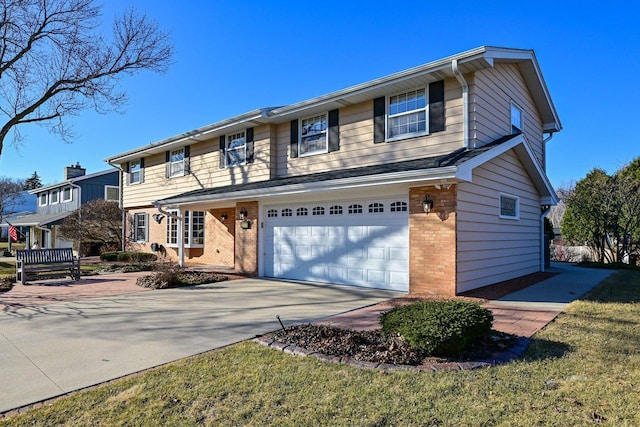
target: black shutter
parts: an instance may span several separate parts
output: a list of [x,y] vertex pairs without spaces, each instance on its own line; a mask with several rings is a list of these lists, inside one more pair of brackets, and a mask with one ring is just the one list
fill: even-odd
[[331,152],[338,151],[340,147],[339,134],[339,110],[335,109],[328,112],[328,151]]
[[223,169],[224,167],[225,169],[225,152],[226,146],[225,137],[226,136],[222,135],[219,138],[219,168]]
[[165,154],[165,177],[168,178],[170,177],[170,151],[166,151]]
[[130,166],[129,162],[126,162],[124,165],[123,172],[124,170],[124,183],[128,184],[126,185],[130,184],[129,178]]
[[444,80],[440,80],[429,84],[429,132],[431,133],[445,130],[445,120],[444,97]]
[[145,165],[144,158],[141,158],[140,161],[140,183],[144,182],[144,169]]
[[374,114],[374,143],[381,143],[385,141],[385,121],[386,97],[380,97],[375,99],[374,100],[373,112]]
[[291,120],[290,135],[290,158],[298,158],[298,120]]
[[187,175],[191,173],[190,166],[190,146],[188,145],[184,147],[184,175]]
[[254,161],[254,129],[249,127],[246,131],[246,163],[253,163]]

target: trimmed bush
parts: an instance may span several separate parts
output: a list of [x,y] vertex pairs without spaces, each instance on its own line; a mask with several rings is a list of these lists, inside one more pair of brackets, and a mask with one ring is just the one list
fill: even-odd
[[108,261],[133,262],[151,262],[157,260],[157,256],[152,253],[143,252],[123,251],[115,251],[113,252],[105,252],[100,255],[100,259],[104,261]]
[[429,355],[451,356],[460,352],[470,343],[490,333],[493,320],[493,316],[490,310],[481,307],[478,303],[458,300],[440,300],[438,301],[421,301],[395,308],[383,314],[380,319],[383,333],[387,335],[392,334],[398,334],[406,340],[412,349],[422,351]]

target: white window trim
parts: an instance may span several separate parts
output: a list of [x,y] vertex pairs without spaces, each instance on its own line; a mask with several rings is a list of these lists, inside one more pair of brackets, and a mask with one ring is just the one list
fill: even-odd
[[[43,192],[38,195],[38,205],[41,206],[47,206],[48,204],[48,194],[47,192]],[[42,201],[42,196],[44,196],[44,204]]]
[[[299,120],[298,133],[298,149],[299,157],[305,157],[322,154],[326,154],[329,152],[328,133],[328,113],[326,112],[304,117]],[[320,116],[324,116],[327,127],[322,131],[311,134],[306,135],[303,137],[308,137],[314,135],[323,134],[325,141],[325,147],[323,150],[319,150],[311,152],[302,153],[303,136],[302,131],[303,126],[302,124],[304,120]]]
[[[246,130],[245,130],[234,133],[225,136],[225,150],[224,154],[225,158],[224,160],[225,164],[225,168],[230,168],[239,166],[243,166],[247,164],[247,145]],[[233,150],[235,151],[240,149],[244,147],[245,154],[244,158],[244,162],[236,164],[230,165],[227,163],[229,150]],[[229,145],[232,141],[231,137],[242,133],[245,142],[243,147],[238,147],[230,149]]]
[[[142,160],[138,159],[137,160],[133,160],[129,162],[129,168],[128,177],[127,181],[129,185],[134,185],[142,183],[142,179],[143,169],[141,165],[141,161]],[[138,166],[139,164],[138,176],[138,180],[134,181],[132,178],[134,173],[132,170],[132,165],[137,163]]]
[[[134,225],[133,223],[134,231],[134,241],[137,243],[143,243],[148,241],[149,225],[148,217],[146,213],[142,212],[134,213]],[[144,228],[145,238],[140,240],[138,230],[140,229],[138,219],[140,217],[144,218]]]
[[[429,94],[428,87],[418,87],[416,88],[402,91],[386,96],[385,105],[385,141],[389,142],[413,138],[422,136],[429,135],[429,109],[430,105],[429,100]],[[418,112],[423,110],[425,113],[425,131],[409,133],[392,137],[389,136],[390,132],[390,128],[389,123],[391,118],[410,114],[414,112]],[[418,109],[391,116],[390,112],[390,98],[396,96],[419,90],[425,90],[425,105],[424,109]]]
[[[185,148],[183,147],[174,150],[170,150],[169,157],[169,178],[173,178],[185,176],[186,164],[185,159],[186,161],[185,154]],[[180,151],[182,154],[182,159],[177,161],[173,161],[172,158],[174,153],[179,153]],[[182,164],[182,169],[178,170],[175,173],[172,166],[175,165]]]
[[[60,198],[61,202],[65,203],[66,202],[71,202],[73,199],[73,191],[71,187],[64,187],[60,192]],[[67,189],[69,190],[69,198],[67,199],[65,199],[64,194]]]
[[510,124],[509,133],[511,134],[515,134],[513,131],[514,125],[514,121],[513,112],[514,108],[520,112],[520,124],[519,131],[524,134],[524,110],[518,104],[513,101],[511,101],[510,106]]
[[[119,186],[107,185],[105,185],[104,188],[104,199],[108,201],[112,201],[119,202],[120,196],[120,191]],[[118,199],[114,200],[107,199],[108,189],[113,188],[114,188],[118,190]]]
[[[186,235],[189,236],[189,241],[184,241],[184,248],[202,248],[205,246],[204,243],[200,244],[192,244],[191,241],[193,222],[193,218],[192,211],[184,211],[182,215],[188,215],[189,217],[188,224],[184,224],[184,229],[180,230],[177,225],[178,224],[178,220],[170,216],[167,217],[167,223],[165,232],[169,238],[168,233],[170,225],[174,223],[176,224],[176,243],[170,242],[166,239],[166,247],[177,248],[179,245],[179,241],[181,232],[185,233],[182,236]],[[203,225],[203,232],[206,231],[206,213],[205,211],[204,216],[205,223]],[[169,210],[170,213],[178,214],[178,210]],[[185,222],[185,219],[182,220]]]
[[[49,192],[49,204],[51,205],[55,205],[60,203],[60,197],[59,190],[54,190]],[[57,197],[55,201],[53,199],[53,194],[56,194],[57,192]]]
[[[520,197],[510,194],[500,192],[498,200],[498,210],[499,218],[503,219],[514,220],[520,220]],[[513,199],[515,200],[515,216],[502,215],[502,197]]]

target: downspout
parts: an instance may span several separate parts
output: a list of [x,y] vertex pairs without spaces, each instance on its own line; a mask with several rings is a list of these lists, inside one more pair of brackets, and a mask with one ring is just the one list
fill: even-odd
[[177,213],[167,211],[157,202],[153,202],[154,207],[162,214],[168,217],[170,217],[178,221],[178,226],[177,224],[178,232],[178,265],[182,268],[184,265],[184,226],[183,215],[181,215],[181,211],[179,209],[180,215],[175,214]]
[[551,207],[549,206],[545,206],[540,216],[540,224],[541,228],[540,235],[540,248],[541,252],[540,265],[540,271],[543,272],[545,271],[545,254],[546,250],[545,243],[546,245],[545,232],[545,219],[550,211]]
[[543,161],[544,163],[543,164],[546,170],[546,143],[550,141],[553,138],[554,134],[553,132],[549,132],[549,135],[541,142],[543,142],[542,146],[543,150],[543,156],[544,156]]
[[452,62],[452,70],[456,78],[460,84],[462,88],[463,117],[463,136],[464,148],[469,148],[469,111],[468,92],[469,90],[468,85],[464,77],[460,71],[458,67],[458,60],[454,59]]

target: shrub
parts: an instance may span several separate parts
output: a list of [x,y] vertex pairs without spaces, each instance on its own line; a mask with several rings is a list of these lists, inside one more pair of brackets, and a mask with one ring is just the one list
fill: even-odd
[[139,277],[135,283],[139,286],[154,289],[163,289],[220,282],[228,279],[226,277],[213,273],[186,271],[182,268],[178,267],[171,267],[146,276]]
[[465,348],[468,344],[490,333],[493,320],[493,316],[490,310],[481,307],[478,303],[458,300],[442,300],[438,301],[421,301],[395,308],[383,314],[380,319],[383,334],[398,334],[406,340],[412,349],[422,351],[429,355],[455,355]]
[[155,254],[144,252],[122,251],[117,251],[113,252],[105,252],[100,255],[100,259],[104,261],[138,262],[141,263],[145,262],[149,262],[157,260],[157,256]]
[[4,277],[0,277],[0,292],[3,292],[11,290],[14,282],[15,280],[15,276],[8,276]]

